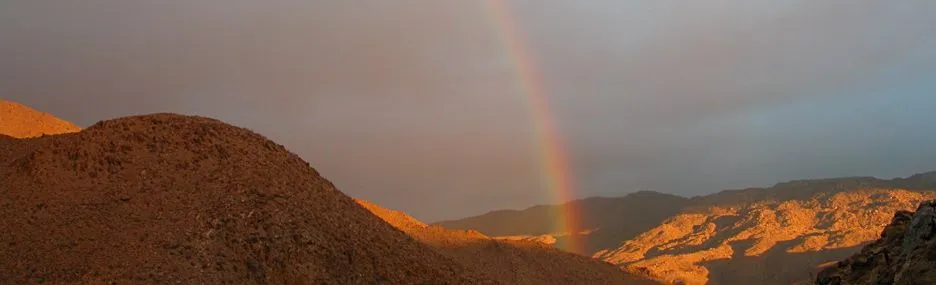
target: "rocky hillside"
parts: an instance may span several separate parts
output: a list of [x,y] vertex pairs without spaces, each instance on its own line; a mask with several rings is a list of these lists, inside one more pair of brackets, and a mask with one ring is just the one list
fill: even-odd
[[268,284],[510,284],[493,280],[397,230],[344,195],[304,161],[281,146],[251,131],[206,118],[161,114],[117,119],[98,123],[81,132],[28,139],[0,138],[0,268],[0,284]]
[[[600,198],[575,201],[580,209],[591,209],[586,222],[596,230],[582,237],[591,246],[586,254],[617,265],[631,272],[651,276],[659,281],[695,284],[786,284],[809,281],[823,264],[841,259],[858,251],[860,246],[873,240],[888,221],[894,211],[910,209],[919,202],[936,197],[929,189],[936,189],[936,173],[924,173],[905,178],[886,180],[864,177],[790,181],[770,187],[723,191],[715,194],[691,198],[684,198],[649,192],[644,192],[620,198]],[[439,223],[459,227],[478,227],[482,233],[496,236],[503,233],[508,239],[537,240],[549,243],[554,239],[562,239],[564,235],[548,233],[548,225],[530,231],[530,225],[520,226],[528,232],[502,229],[508,221],[538,221],[552,218],[546,210],[556,206],[539,206],[522,211],[501,211],[463,220]],[[608,205],[602,205],[596,201],[610,201]],[[632,221],[642,219],[642,223]]]
[[788,284],[809,280],[821,264],[841,259],[855,252],[863,244],[876,238],[878,233],[890,220],[891,213],[911,208],[920,201],[936,198],[933,192],[915,192],[897,189],[865,189],[834,193],[819,192],[806,199],[773,200],[768,199],[757,202],[711,207],[704,210],[688,211],[665,221],[659,226],[623,243],[617,248],[597,252],[595,257],[623,267],[630,271],[641,272],[661,281],[691,284]]
[[537,242],[511,241],[494,240],[476,231],[470,230],[451,230],[435,225],[431,226],[420,222],[402,212],[386,209],[362,200],[357,200],[360,204],[388,222],[418,240],[434,247],[444,254],[453,258],[472,270],[484,273],[486,277],[510,284],[527,285],[604,284],[657,284],[649,281],[631,276],[615,266],[586,257],[565,252]]
[[936,201],[929,201],[920,204],[916,212],[898,211],[880,234],[880,238],[862,248],[860,252],[822,271],[817,277],[815,283],[821,285],[876,284],[896,284],[900,285],[919,284],[936,284]]
[[55,117],[49,114],[37,111],[27,106],[17,103],[0,99],[0,134],[16,138],[24,138],[66,133],[77,132],[80,128],[71,123]]

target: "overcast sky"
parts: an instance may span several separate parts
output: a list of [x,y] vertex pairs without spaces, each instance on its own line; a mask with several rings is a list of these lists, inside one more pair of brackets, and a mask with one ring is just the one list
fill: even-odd
[[[490,210],[556,202],[542,186],[529,107],[491,9],[484,1],[181,1],[16,1],[0,0],[0,97],[24,103],[86,127],[99,120],[144,113],[171,112],[209,116],[252,129],[279,142],[306,159],[347,194],[406,211],[425,221],[462,217]],[[510,14],[527,40],[528,56],[536,60],[572,161],[577,196],[620,196],[641,189],[693,196],[730,188],[769,185],[789,179],[868,175],[888,178],[936,169],[936,0],[880,1],[731,1],[727,0],[563,1],[509,1]]]

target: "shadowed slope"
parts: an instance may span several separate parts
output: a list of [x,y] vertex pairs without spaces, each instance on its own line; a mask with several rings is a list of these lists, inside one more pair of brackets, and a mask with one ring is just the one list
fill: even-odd
[[585,257],[561,251],[544,244],[534,242],[506,241],[493,240],[473,230],[452,230],[437,226],[428,226],[399,211],[388,210],[362,200],[356,200],[363,206],[396,227],[417,239],[436,248],[441,252],[456,259],[466,266],[479,272],[483,272],[491,278],[510,284],[547,285],[584,284],[657,284],[652,282],[634,277],[609,264]]
[[860,252],[822,271],[816,278],[816,284],[823,285],[870,284],[895,284],[899,285],[922,284],[936,284],[936,201],[929,201],[920,204],[915,212],[903,211],[896,212],[891,220],[890,224],[881,232],[880,238],[864,247]]
[[13,102],[0,99],[0,134],[2,134],[16,138],[24,138],[75,132],[80,131],[80,128],[71,123],[55,117],[49,114],[37,111],[27,106]]
[[[584,252],[576,252],[589,257],[596,251],[616,246],[622,241],[633,237],[656,226],[665,219],[677,213],[688,204],[689,198],[649,191],[641,191],[617,198],[595,197],[572,201],[576,209],[580,209],[581,227],[587,231],[578,235],[584,244]],[[569,233],[555,233],[554,228],[561,212],[561,205],[542,205],[532,207],[521,211],[509,210],[496,211],[481,215],[458,220],[437,222],[440,226],[456,229],[475,229],[487,235],[505,239],[520,240],[532,240],[553,243],[559,248],[565,248]]]
[[159,114],[102,121],[79,133],[24,140],[0,139],[0,143],[23,146],[0,153],[0,260],[0,283],[18,284],[49,282],[56,284],[99,284],[114,281],[118,284],[162,283],[203,284],[235,283],[350,284],[501,284],[471,273],[464,266],[409,237],[356,204],[295,154],[255,133],[206,118]]

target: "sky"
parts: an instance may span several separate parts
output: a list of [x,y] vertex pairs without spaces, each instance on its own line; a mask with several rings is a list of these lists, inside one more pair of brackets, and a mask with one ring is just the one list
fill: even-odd
[[[425,221],[459,218],[505,208],[517,209],[558,202],[544,185],[530,103],[521,85],[519,70],[502,37],[504,29],[488,1],[284,1],[206,0],[133,1],[119,0],[55,1],[0,1],[0,98],[21,102],[86,127],[98,121],[128,115],[167,112],[207,116],[252,129],[280,143],[303,158],[347,194],[407,212]],[[568,155],[575,197],[618,196],[644,189],[693,197],[727,189],[763,186],[794,179],[852,176],[900,177],[936,169],[936,51],[936,1],[922,0],[740,1],[736,0],[542,1],[506,1],[507,14],[526,47],[522,53],[534,61]]]

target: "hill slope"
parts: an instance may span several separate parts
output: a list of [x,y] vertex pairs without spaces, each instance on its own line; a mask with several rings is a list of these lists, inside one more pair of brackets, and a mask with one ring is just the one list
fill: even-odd
[[24,138],[75,132],[80,131],[80,128],[71,123],[55,117],[49,114],[37,111],[27,106],[17,103],[0,99],[0,134],[16,138]]
[[586,257],[565,252],[540,243],[532,242],[494,240],[475,231],[467,230],[451,230],[438,226],[430,226],[420,222],[402,212],[385,209],[363,200],[357,202],[375,214],[418,240],[434,247],[444,254],[451,257],[477,272],[483,272],[492,279],[502,281],[508,284],[526,285],[605,284],[657,284],[652,282],[630,276],[615,266]]
[[0,283],[99,284],[113,282],[120,284],[161,283],[204,284],[234,283],[349,284],[503,284],[476,274],[455,261],[418,242],[370,213],[338,190],[295,154],[255,133],[206,118],[161,114],[102,121],[78,133],[27,139],[0,138],[4,150],[0,154],[0,244]]
[[823,285],[868,284],[896,284],[900,285],[919,284],[936,284],[936,225],[936,201],[929,201],[920,204],[916,212],[898,211],[893,217],[890,223],[880,234],[880,238],[867,245],[858,253],[822,271],[816,278],[816,284]]

